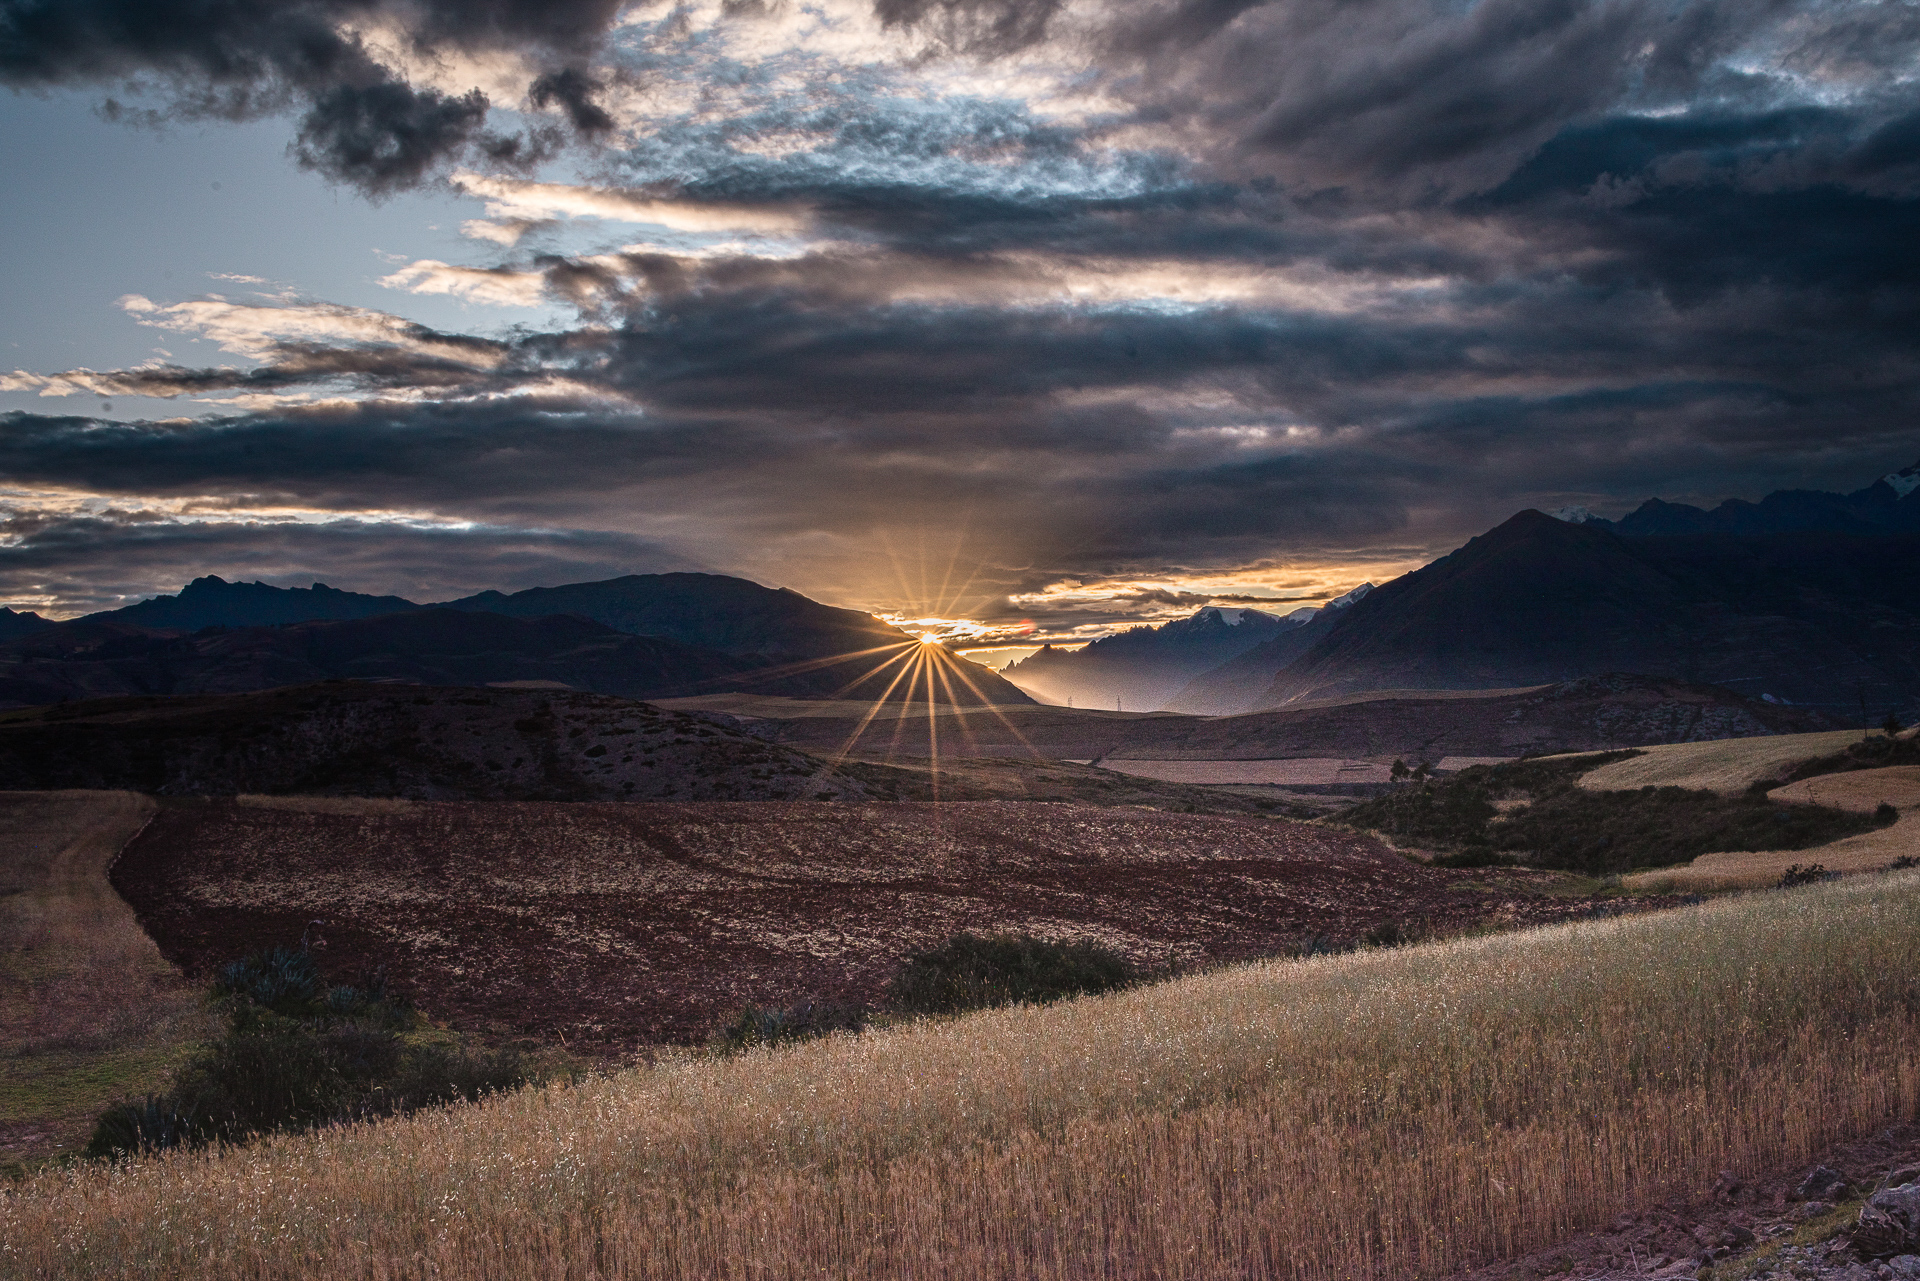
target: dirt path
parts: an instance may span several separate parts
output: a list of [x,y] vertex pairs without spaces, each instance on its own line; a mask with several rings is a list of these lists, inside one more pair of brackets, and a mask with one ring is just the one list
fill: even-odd
[[0,792],[0,1167],[37,1160],[83,1143],[97,1112],[116,1098],[158,1086],[197,1026],[197,1004],[177,969],[168,963],[108,881],[107,870],[122,848],[149,821],[156,808],[152,800],[126,792]]

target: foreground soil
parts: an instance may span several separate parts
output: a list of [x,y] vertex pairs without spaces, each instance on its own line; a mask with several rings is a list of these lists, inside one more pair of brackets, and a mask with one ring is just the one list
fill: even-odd
[[[1532,1281],[1553,1276],[1569,1281],[1631,1281],[1636,1278],[1667,1278],[1676,1281],[1784,1281],[1791,1277],[1824,1281],[1876,1281],[1878,1277],[1915,1275],[1860,1258],[1851,1248],[1845,1230],[1855,1221],[1861,1200],[1879,1186],[1912,1181],[1920,1160],[1920,1126],[1899,1123],[1863,1140],[1836,1146],[1810,1162],[1756,1173],[1727,1171],[1711,1189],[1615,1220],[1605,1231],[1586,1233],[1555,1246],[1454,1277],[1449,1281]],[[1803,1200],[1796,1191],[1811,1171],[1823,1166],[1845,1179],[1846,1187],[1825,1193],[1827,1200]]]
[[[1597,911],[1594,902],[1568,895],[1566,877],[1514,871],[1447,871],[1413,864],[1370,837],[1287,820],[1178,814],[1071,804],[984,802],[937,805],[416,803],[331,801],[322,813],[283,797],[270,808],[224,801],[170,800],[115,865],[113,880],[167,956],[195,976],[262,945],[319,937],[329,978],[344,983],[378,964],[431,1015],[467,1030],[618,1047],[701,1038],[745,1004],[785,1004],[814,999],[876,1002],[901,956],[965,929],[1100,939],[1154,968],[1202,965],[1348,941],[1388,923],[1440,932],[1551,921]],[[1651,897],[1607,903],[1610,912],[1673,902]]]

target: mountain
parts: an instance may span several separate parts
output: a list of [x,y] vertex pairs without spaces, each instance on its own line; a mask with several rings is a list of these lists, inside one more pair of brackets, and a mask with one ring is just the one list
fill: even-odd
[[[738,578],[691,573],[635,576],[506,594],[487,592],[438,605],[337,590],[322,584],[290,589],[207,576],[193,580],[181,592],[75,620],[35,649],[0,654],[0,703],[169,689],[258,688],[266,670],[300,681],[344,674],[383,679],[465,681],[536,678],[636,697],[736,688],[803,696],[878,697],[902,668],[887,661],[912,653],[921,641],[861,611],[827,606],[788,589],[770,589]],[[269,639],[182,642],[180,635],[215,628],[252,629],[393,618],[438,610],[530,621],[567,615],[615,632],[670,643],[656,664],[644,646],[576,660],[573,677],[562,671],[561,650],[530,631],[509,637],[491,623],[473,636],[474,649],[446,648],[445,640],[460,629],[446,625],[336,633],[312,653]],[[943,649],[945,677],[930,694],[937,703],[1030,703],[1029,696],[984,667]],[[391,637],[398,657],[383,669],[366,654],[334,653],[350,637]],[[37,616],[6,613],[0,620],[0,647],[56,626]],[[86,670],[17,669],[26,656],[92,663]],[[742,678],[735,684],[713,684],[722,676]],[[233,668],[225,677],[213,671],[223,662]],[[553,670],[529,675],[528,664]],[[929,697],[923,682],[914,697]],[[672,643],[690,651],[668,653]]]
[[[825,605],[790,589],[770,589],[743,579],[695,572],[657,575],[632,575],[605,581],[530,589],[509,595],[491,591],[445,603],[435,608],[486,612],[524,618],[564,613],[581,616],[622,632],[661,637],[753,661],[754,666],[809,676],[809,686],[822,696],[837,691],[846,698],[879,697],[902,668],[883,666],[920,640],[862,611]],[[992,671],[946,650],[948,680],[932,695],[936,703],[1029,703],[1032,699]]]
[[325,620],[357,619],[417,609],[417,604],[397,596],[375,596],[334,589],[316,581],[310,588],[277,588],[261,582],[229,582],[210,574],[190,581],[177,596],[158,596],[127,607],[86,616],[95,621],[111,620],[150,629],[196,631],[209,627],[257,627]]
[[1461,689],[1557,682],[1610,672],[1634,672],[1727,686],[1747,694],[1846,711],[1865,699],[1872,718],[1920,698],[1920,533],[1854,533],[1813,530],[1744,537],[1714,534],[1623,536],[1597,522],[1573,523],[1528,510],[1433,563],[1377,589],[1340,616],[1312,646],[1281,668],[1254,703],[1262,708],[1374,689]]
[[1814,532],[1868,535],[1884,532],[1920,532],[1920,462],[1850,494],[1805,490],[1777,490],[1756,503],[1730,498],[1711,510],[1652,499],[1616,522],[1595,517],[1581,508],[1567,509],[1560,517],[1572,522],[1591,524],[1631,538],[1696,534],[1744,536]]
[[0,607],[0,642],[11,640],[52,625],[52,622],[33,612],[16,612],[9,608]]
[[1114,707],[1116,702],[1136,710],[1159,708],[1191,679],[1270,639],[1299,630],[1313,610],[1295,611],[1306,617],[1278,616],[1255,610],[1207,607],[1189,617],[1157,626],[1139,626],[1092,642],[1075,651],[1046,646],[1001,673],[1017,685],[1056,702],[1088,707]]
[[1319,641],[1348,607],[1370,595],[1375,585],[1366,583],[1312,611],[1298,611],[1292,616],[1300,625],[1252,647],[1215,668],[1197,674],[1162,703],[1165,710],[1202,715],[1235,715],[1253,710],[1256,695],[1263,690],[1276,672]]
[[[0,716],[0,788],[37,790],[76,788],[128,789],[167,795],[339,795],[441,800],[861,800],[870,797],[869,784],[801,753],[777,746],[715,718],[663,711],[650,705],[582,693],[337,683],[213,697],[123,698],[36,708]],[[864,766],[863,777],[878,777],[885,772]]]

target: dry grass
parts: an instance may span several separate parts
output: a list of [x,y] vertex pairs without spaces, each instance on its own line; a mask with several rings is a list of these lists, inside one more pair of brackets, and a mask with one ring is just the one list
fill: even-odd
[[1908,812],[1894,825],[1812,848],[1792,851],[1728,852],[1703,855],[1685,866],[1637,873],[1622,877],[1622,886],[1632,892],[1656,894],[1710,893],[1775,886],[1789,867],[1819,864],[1835,874],[1880,871],[1902,856],[1920,857],[1920,817]]
[[124,792],[0,793],[0,1162],[30,1162],[84,1141],[96,1113],[120,1096],[163,1083],[168,1069],[199,1029],[196,1001],[108,883],[105,874],[114,857],[154,811],[153,801]]
[[1671,786],[1736,795],[1757,780],[1780,777],[1792,766],[1817,757],[1833,754],[1862,739],[1860,730],[1850,730],[1650,746],[1640,749],[1645,754],[1603,766],[1583,776],[1578,785],[1590,791],[1632,790],[1647,786]]
[[1705,1190],[1722,1170],[1773,1167],[1920,1110],[1920,992],[1909,961],[1920,941],[1920,874],[1908,873],[1666,913],[1406,949],[1220,971],[1115,996],[993,1013],[717,1061],[692,1059],[385,1124],[275,1140],[253,1148],[41,1174],[0,1202],[0,1272],[25,1276],[715,1278],[1411,1278],[1541,1246],[1667,1195]]
[[1799,804],[1814,804],[1870,814],[1883,802],[1903,811],[1920,805],[1920,766],[1896,766],[1884,768],[1815,776],[1769,791],[1770,800]]

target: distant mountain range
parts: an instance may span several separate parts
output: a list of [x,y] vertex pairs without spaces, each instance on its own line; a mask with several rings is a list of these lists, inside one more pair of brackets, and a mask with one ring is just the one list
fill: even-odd
[[1588,524],[1634,538],[1698,534],[1747,536],[1817,532],[1865,535],[1893,532],[1920,532],[1920,465],[1885,475],[1868,487],[1849,494],[1804,490],[1778,490],[1756,503],[1730,498],[1711,510],[1652,499],[1616,522],[1595,517],[1582,508],[1570,508],[1552,514],[1571,523]]
[[[1253,610],[1207,607],[1189,617],[1157,626],[1139,626],[1071,650],[1048,645],[1002,671],[1005,676],[1048,701],[1091,708],[1158,708],[1188,680],[1275,636],[1298,630],[1306,619]],[[1298,611],[1310,617],[1314,610]]]
[[[1910,718],[1920,709],[1920,463],[1850,494],[1782,490],[1756,503],[1731,500],[1711,510],[1652,500],[1615,522],[1575,508],[1551,516],[1529,510],[1423,568],[1249,645],[1157,702],[1128,700],[1127,706],[1226,716],[1374,690],[1510,688],[1627,672],[1724,686],[1751,697],[1821,707],[1836,715],[1878,721],[1892,707]],[[1139,689],[1163,690],[1180,667],[1169,661],[1161,671],[1142,675]],[[1007,672],[1024,681],[1024,663]]]
[[[0,616],[0,705],[16,706],[113,695],[227,693],[337,678],[425,684],[540,684],[639,699],[742,690],[802,697],[876,697],[900,668],[875,669],[920,641],[862,612],[823,605],[797,593],[714,574],[639,575],[505,595],[494,591],[434,606],[328,588],[286,589],[209,577],[196,579],[180,592],[59,624],[25,613]],[[969,680],[935,688],[935,703],[1024,703],[1032,700],[990,670],[950,655]]]

